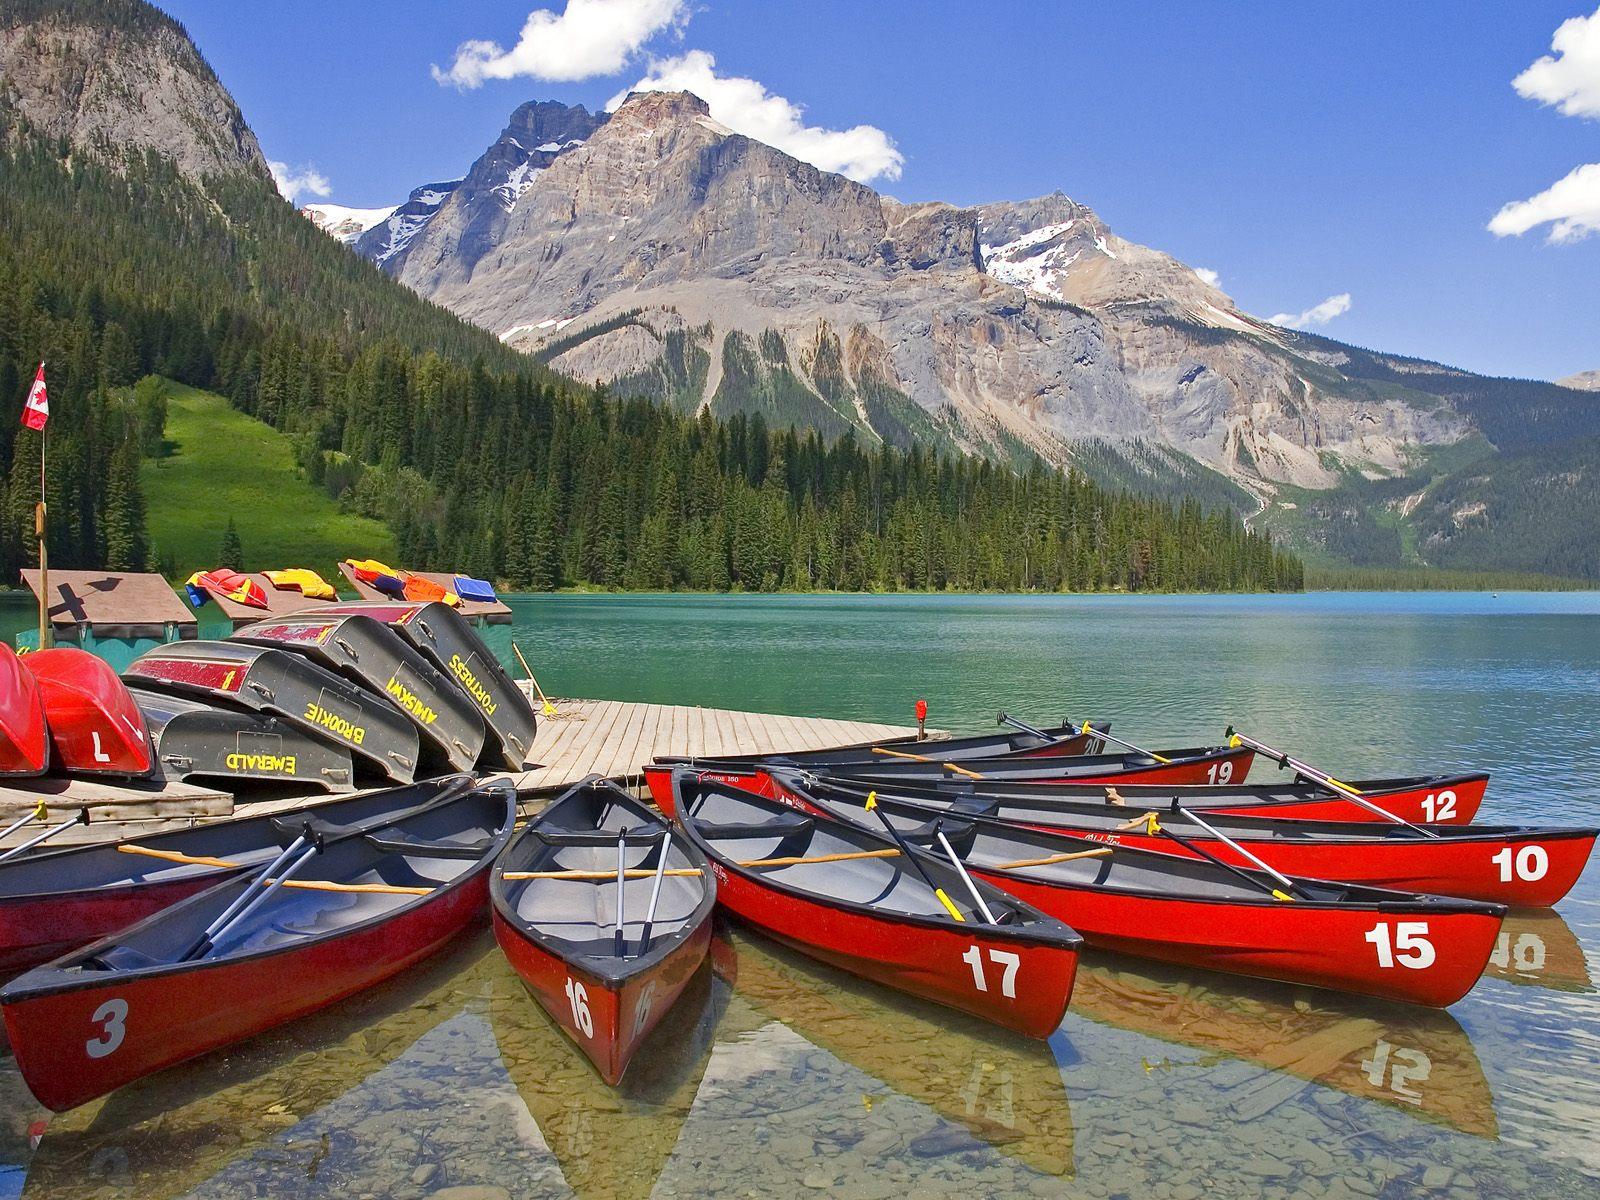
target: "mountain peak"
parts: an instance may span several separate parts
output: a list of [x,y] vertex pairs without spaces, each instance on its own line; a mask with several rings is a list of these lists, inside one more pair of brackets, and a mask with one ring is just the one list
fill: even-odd
[[656,121],[678,119],[691,119],[698,116],[710,117],[710,108],[706,101],[694,94],[686,91],[634,91],[627,94],[614,115],[620,115],[626,111],[636,119]]
[[210,175],[248,173],[268,179],[268,166],[238,107],[180,25],[151,6],[131,0],[9,0],[0,10],[0,106],[16,111],[38,134],[70,143],[76,150],[98,154],[152,151],[171,160],[183,174],[196,181]]

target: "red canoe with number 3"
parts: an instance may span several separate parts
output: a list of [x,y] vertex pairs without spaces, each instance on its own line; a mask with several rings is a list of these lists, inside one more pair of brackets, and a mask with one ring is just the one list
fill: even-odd
[[[535,999],[591,1062],[607,1084],[618,1084],[636,1049],[672,1007],[707,955],[717,888],[703,853],[613,782],[591,778],[563,794],[523,830],[497,862],[490,882],[496,940]],[[619,849],[623,875],[618,877]]]
[[123,682],[109,664],[95,655],[77,648],[64,647],[36,651],[22,657],[23,665],[35,677],[43,703],[58,768],[73,774],[106,774],[134,777],[150,774],[155,764],[144,716]]
[[877,793],[874,813],[812,797],[797,780],[784,779],[791,803],[831,819],[847,818],[865,828],[883,813],[914,843],[926,844],[941,832],[972,875],[1075,927],[1092,946],[1190,966],[1358,993],[1434,1007],[1446,1007],[1468,993],[1488,964],[1506,911],[1505,906],[1304,878],[1276,879],[1264,872],[1015,826],[979,814],[955,813]]
[[19,658],[7,643],[0,642],[0,776],[32,776],[42,774],[49,766],[49,740],[43,704],[33,675],[24,668]]
[[1072,929],[992,886],[977,881],[975,888],[996,920],[988,922],[958,871],[949,861],[913,850],[917,862],[910,863],[892,839],[866,829],[797,813],[783,805],[680,769],[674,776],[679,824],[712,862],[720,905],[755,927],[802,952],[853,974],[972,1014],[1031,1037],[1046,1038],[1059,1026],[1070,998],[1082,940]]
[[444,947],[481,913],[486,905],[491,862],[511,837],[517,801],[511,789],[460,790],[452,779],[444,784],[440,803],[417,806],[410,788],[395,791],[395,810],[359,825],[338,826],[301,811],[277,817],[285,850],[270,868],[285,885],[270,888],[259,870],[223,882],[120,932],[26,973],[0,990],[0,1007],[18,1069],[36,1099],[56,1112],[76,1107],[160,1069],[257,1034],[374,985]]

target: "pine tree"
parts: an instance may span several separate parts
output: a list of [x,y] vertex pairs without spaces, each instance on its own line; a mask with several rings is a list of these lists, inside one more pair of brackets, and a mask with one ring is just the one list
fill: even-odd
[[239,572],[244,569],[244,551],[233,518],[230,516],[219,550],[219,565]]

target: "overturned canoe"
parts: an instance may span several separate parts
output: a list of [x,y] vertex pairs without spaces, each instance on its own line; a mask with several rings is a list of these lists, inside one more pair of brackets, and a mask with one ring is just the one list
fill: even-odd
[[24,668],[19,658],[8,644],[0,642],[0,776],[35,776],[43,773],[49,765],[49,739],[43,704],[34,675]]
[[339,603],[318,611],[324,614],[338,612],[365,615],[389,625],[436,665],[476,704],[491,736],[485,750],[498,749],[496,760],[508,768],[519,769],[526,763],[537,723],[531,704],[466,619],[447,605],[375,601]]
[[[0,978],[6,978],[120,930],[245,869],[265,863],[281,849],[275,821],[282,813],[233,819],[110,844],[81,845],[0,863]],[[323,803],[300,811],[327,822],[357,823],[443,801],[470,790],[471,777],[460,775]]]
[[415,726],[393,706],[302,657],[285,651],[230,641],[198,641],[167,644],[134,660],[125,673],[128,682],[144,688],[195,696],[209,702],[274,713],[307,734],[347,747],[357,758],[396,782],[411,782],[418,762],[419,736]]
[[538,1003],[590,1060],[607,1084],[619,1083],[635,1051],[671,1007],[703,961],[709,944],[716,887],[705,855],[610,780],[589,779],[570,789],[525,827],[495,865],[491,886],[495,934],[503,951]]
[[[1251,855],[1285,874],[1533,908],[1551,906],[1569,892],[1585,868],[1600,830],[1593,828],[1541,828],[1521,826],[1417,827],[1391,822],[1344,822],[1276,819],[1191,809],[1180,798],[1161,803],[1151,794],[1148,807],[1134,809],[1097,802],[976,795],[966,790],[895,787],[893,797],[952,813],[975,813],[1012,824],[1193,858],[1209,855],[1236,866],[1252,867]],[[774,770],[773,781],[782,789],[794,782],[810,796],[843,813],[860,811],[870,786]],[[1173,809],[1174,802],[1197,816],[1204,826]],[[1157,817],[1154,831],[1146,818]]]
[[475,702],[389,626],[366,615],[312,611],[259,622],[235,631],[228,640],[292,651],[386,699],[417,727],[424,753],[455,771],[468,770],[478,761],[487,733]]
[[376,984],[442,948],[482,912],[487,898],[489,865],[511,836],[516,795],[506,788],[468,790],[419,809],[400,799],[391,813],[343,826],[300,812],[275,818],[281,852],[269,865],[222,882],[125,930],[15,979],[0,992],[0,1008],[21,1075],[39,1101],[58,1112],[75,1107],[152,1072],[264,1031]]
[[149,775],[155,764],[143,715],[114,669],[100,657],[79,648],[64,647],[36,651],[23,657],[23,665],[36,679],[45,711],[57,769],[74,774],[102,774],[135,777]]
[[847,803],[813,795],[794,777],[782,780],[788,802],[831,819],[847,819],[865,828],[884,813],[912,844],[949,844],[973,875],[1074,926],[1092,946],[1197,967],[1358,993],[1435,1007],[1452,1005],[1473,987],[1490,959],[1506,909],[1500,905],[1303,878],[1277,878],[1266,872],[1011,825],[976,813],[956,813],[878,793]]
[[130,692],[143,714],[151,736],[157,777],[177,781],[200,777],[230,782],[257,781],[320,788],[330,792],[350,791],[354,785],[354,770],[350,752],[344,745],[314,737],[280,718],[263,712],[214,706],[184,696],[131,687]]
[[965,1011],[1031,1037],[1048,1037],[1060,1023],[1070,997],[1081,940],[1072,929],[994,887],[978,882],[975,896],[952,863],[913,850],[910,861],[892,840],[863,828],[798,813],[783,805],[680,769],[673,774],[677,819],[691,841],[713,862],[719,903],[757,928],[807,954],[869,980]]

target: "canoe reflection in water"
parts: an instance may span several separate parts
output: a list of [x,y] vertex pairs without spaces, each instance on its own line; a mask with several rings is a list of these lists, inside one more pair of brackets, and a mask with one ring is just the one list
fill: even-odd
[[791,950],[731,921],[713,943],[712,954],[719,972],[736,973],[733,1002],[717,1036],[722,1044],[775,1020],[820,1049],[882,1082],[889,1090],[928,1107],[940,1117],[966,1129],[977,1140],[1045,1175],[1060,1176],[1072,1174],[1074,1130],[1060,1068],[1048,1042],[1017,1035],[990,1023],[864,981]]
[[606,1084],[544,1011],[532,1002],[518,977],[503,963],[490,988],[488,1014],[502,1063],[573,1192],[583,1200],[640,1200],[649,1195],[675,1148],[710,1059],[717,1026],[728,1003],[729,985],[704,962],[639,1049],[632,1067],[616,1087]]
[[1594,990],[1584,951],[1577,937],[1556,911],[1547,909],[1530,910],[1512,909],[1505,918],[1485,974],[1501,980],[1566,992],[1590,992]]
[[[1168,967],[1148,961],[1094,951],[1083,958],[1071,1011],[1079,1017],[1196,1049],[1209,1056],[1196,1062],[1143,1061],[1144,1069],[1208,1067],[1223,1059],[1241,1060],[1358,1097],[1375,1100],[1468,1134],[1497,1138],[1498,1128],[1490,1087],[1468,1034],[1447,1012],[1384,1003],[1317,990]],[[1234,1118],[1255,1118],[1301,1088],[1283,1089],[1281,1076],[1255,1078],[1225,1097]]]
[[[51,1118],[28,1166],[25,1197],[58,1200],[123,1195],[155,1200],[186,1195],[221,1173],[252,1158],[271,1159],[272,1171],[304,1181],[326,1153],[320,1146],[281,1142],[286,1129],[347,1095],[405,1055],[423,1036],[480,1003],[491,978],[509,974],[486,926],[433,959],[373,989],[269,1034],[171,1068],[122,1088],[105,1099]],[[15,1079],[15,1066],[5,1064],[6,1076]]]

